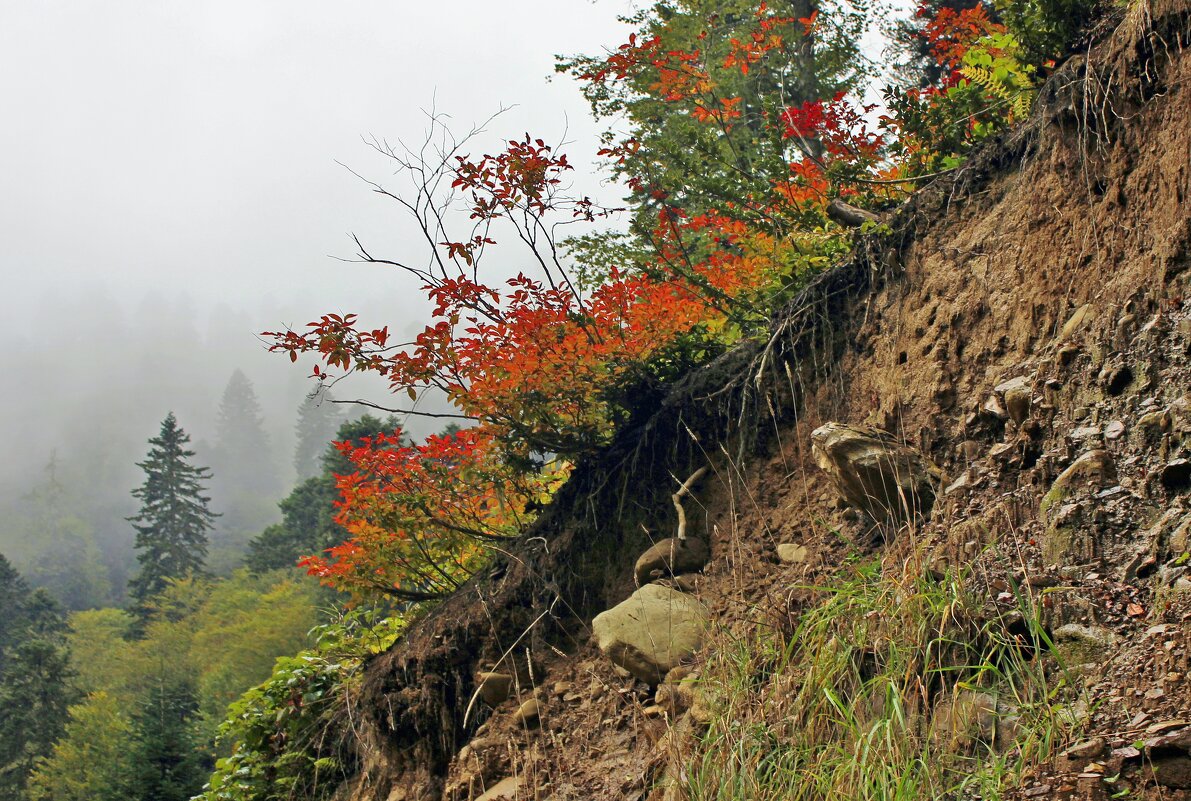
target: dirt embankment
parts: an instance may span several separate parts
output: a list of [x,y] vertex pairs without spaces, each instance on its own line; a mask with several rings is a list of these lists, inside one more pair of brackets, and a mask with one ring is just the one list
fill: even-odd
[[[1190,723],[1191,584],[1185,554],[1191,521],[1191,151],[1191,12],[1185,0],[1137,4],[1048,80],[1031,121],[948,178],[924,189],[890,219],[894,235],[862,243],[854,261],[819,280],[776,322],[771,342],[742,347],[686,380],[615,447],[578,467],[574,478],[528,537],[372,664],[358,708],[365,771],[342,797],[388,801],[477,798],[499,785],[524,798],[681,798],[680,762],[697,748],[698,715],[615,668],[592,644],[591,619],[633,593],[633,560],[654,541],[673,534],[675,485],[703,464],[712,468],[686,502],[692,535],[710,542],[708,566],[680,584],[709,606],[716,634],[693,660],[696,674],[717,644],[766,631],[794,631],[810,600],[798,588],[831,582],[858,548],[892,566],[922,561],[926,570],[971,569],[992,611],[1007,592],[1036,591],[1048,637],[1080,643],[1092,652],[1080,673],[1082,708],[1070,730],[1092,745],[1027,772],[1020,791],[1030,797],[1106,797],[1103,770],[1130,776],[1136,795],[1191,798],[1191,758],[1169,743],[1127,750]],[[945,476],[929,521],[884,544],[863,515],[845,506],[811,455],[811,431],[830,421],[878,427],[933,460]],[[478,674],[494,670],[518,677],[508,698],[491,707],[476,697]]]

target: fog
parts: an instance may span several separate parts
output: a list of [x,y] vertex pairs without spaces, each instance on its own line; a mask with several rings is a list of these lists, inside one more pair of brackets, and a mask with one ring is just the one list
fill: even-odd
[[[552,76],[555,53],[594,52],[621,42],[626,30],[615,18],[631,10],[622,0],[498,3],[463,0],[438,4],[360,1],[332,4],[298,0],[155,2],[66,0],[0,5],[0,91],[6,123],[0,127],[0,264],[5,302],[0,321],[0,368],[6,384],[0,430],[6,457],[0,465],[0,551],[28,551],[30,531],[13,523],[53,464],[54,479],[74,492],[77,515],[91,520],[102,548],[128,549],[132,534],[121,518],[136,509],[128,492],[141,480],[136,465],[167,412],[173,410],[201,453],[209,444],[221,395],[234,369],[242,369],[256,389],[270,439],[269,457],[284,487],[292,482],[293,425],[310,369],[264,351],[258,332],[306,322],[324,312],[352,312],[404,334],[425,318],[416,282],[391,270],[350,263],[353,232],[380,255],[417,253],[415,233],[394,207],[355,176],[391,183],[393,167],[365,144],[364,137],[416,143],[426,130],[428,111],[449,115],[451,129],[462,132],[506,107],[470,150],[475,153],[528,131],[552,141],[567,139],[578,191],[617,200],[619,193],[591,169],[598,129],[572,80]],[[336,391],[340,397],[366,397],[384,403],[383,386],[359,382]],[[416,434],[438,426],[410,421]]]

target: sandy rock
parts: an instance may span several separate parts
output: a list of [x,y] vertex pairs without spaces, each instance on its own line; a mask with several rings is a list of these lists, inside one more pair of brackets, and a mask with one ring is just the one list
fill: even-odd
[[480,699],[491,708],[497,706],[509,697],[513,683],[513,676],[499,672],[486,672],[478,674],[477,681]]
[[964,750],[979,742],[992,746],[996,733],[996,718],[997,698],[991,694],[964,690],[942,699],[935,706],[931,721],[931,735],[937,742],[945,744],[951,749]]
[[1076,309],[1063,326],[1060,332],[1059,339],[1065,340],[1070,338],[1091,322],[1094,318],[1094,307],[1090,304],[1086,304]]
[[701,570],[708,562],[710,554],[706,543],[699,539],[689,538],[682,540],[675,538],[666,538],[653,545],[638,558],[634,570],[635,579],[638,586],[644,585],[653,580]]
[[541,706],[536,699],[529,699],[522,704],[514,714],[513,719],[517,725],[532,729],[537,728],[540,724],[541,712]]
[[1029,415],[1031,404],[1031,389],[1029,381],[1024,377],[1017,377],[999,385],[994,389],[1003,396],[1005,407],[1009,416],[1015,423],[1021,424]]
[[1046,515],[1076,487],[1082,483],[1097,483],[1101,487],[1105,486],[1108,480],[1115,480],[1115,471],[1110,454],[1102,449],[1094,449],[1083,453],[1057,477],[1041,502],[1041,510]]
[[1072,623],[1061,626],[1053,632],[1053,639],[1060,655],[1069,667],[1101,662],[1113,653],[1117,638],[1113,632],[1100,626],[1091,626]]
[[918,452],[897,442],[891,434],[874,429],[860,428],[829,422],[812,433],[813,452],[817,463],[828,475],[847,502],[877,520],[900,520],[928,514],[938,491],[942,475],[938,468]]
[[592,626],[598,647],[616,665],[630,672],[634,677],[653,685],[658,685],[669,671],[698,650],[709,622],[709,615],[705,606],[692,596],[655,584],[646,584],[625,601],[595,617]]
[[522,797],[521,792],[523,782],[521,778],[515,776],[503,779],[485,792],[476,798],[475,801],[516,801]]
[[809,552],[806,546],[794,543],[782,543],[777,546],[777,555],[780,561],[785,564],[801,564],[806,562],[809,556]]

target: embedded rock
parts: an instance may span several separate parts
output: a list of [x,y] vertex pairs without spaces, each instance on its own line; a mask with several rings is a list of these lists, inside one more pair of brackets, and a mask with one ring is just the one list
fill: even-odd
[[1108,480],[1115,480],[1115,472],[1111,457],[1107,451],[1102,449],[1094,449],[1082,454],[1057,477],[1042,501],[1041,506],[1042,513],[1049,513],[1080,484],[1092,483],[1100,487],[1106,486]]
[[894,437],[886,432],[829,422],[812,432],[813,452],[817,463],[829,476],[846,501],[878,521],[902,521],[928,515],[941,483],[941,471],[919,452],[897,442]]
[[514,714],[513,719],[517,725],[532,729],[536,728],[540,725],[541,713],[541,706],[536,699],[531,699],[524,702]]
[[709,549],[702,540],[690,538],[685,539],[667,538],[656,543],[642,554],[637,560],[634,570],[636,585],[640,586],[657,579],[672,577],[701,570],[707,563],[710,557]]
[[1023,377],[1018,377],[999,385],[994,389],[1002,395],[1009,417],[1016,423],[1021,424],[1029,415],[1031,404],[1031,388],[1027,379]]
[[491,707],[495,707],[508,698],[513,684],[513,676],[505,673],[495,672],[485,672],[479,674],[477,683],[479,688],[479,696],[484,703]]
[[652,685],[659,684],[669,671],[695,652],[701,645],[709,620],[707,608],[692,596],[657,584],[646,584],[625,601],[595,617],[592,626],[598,647],[614,664],[627,670],[635,677]]
[[477,797],[474,801],[516,801],[521,798],[522,778],[514,776],[502,780]]
[[806,562],[809,556],[809,551],[805,545],[793,543],[782,543],[777,546],[776,552],[780,561],[785,564],[800,564]]

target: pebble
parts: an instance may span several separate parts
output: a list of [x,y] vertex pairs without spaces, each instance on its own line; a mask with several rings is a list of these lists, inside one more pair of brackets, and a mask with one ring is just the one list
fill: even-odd
[[1125,433],[1125,426],[1123,422],[1119,421],[1112,421],[1105,427],[1104,434],[1105,439],[1112,441],[1120,438]]
[[516,724],[524,726],[531,729],[536,728],[540,725],[541,708],[539,702],[535,699],[530,699],[523,703],[518,709],[514,715],[513,719]]

